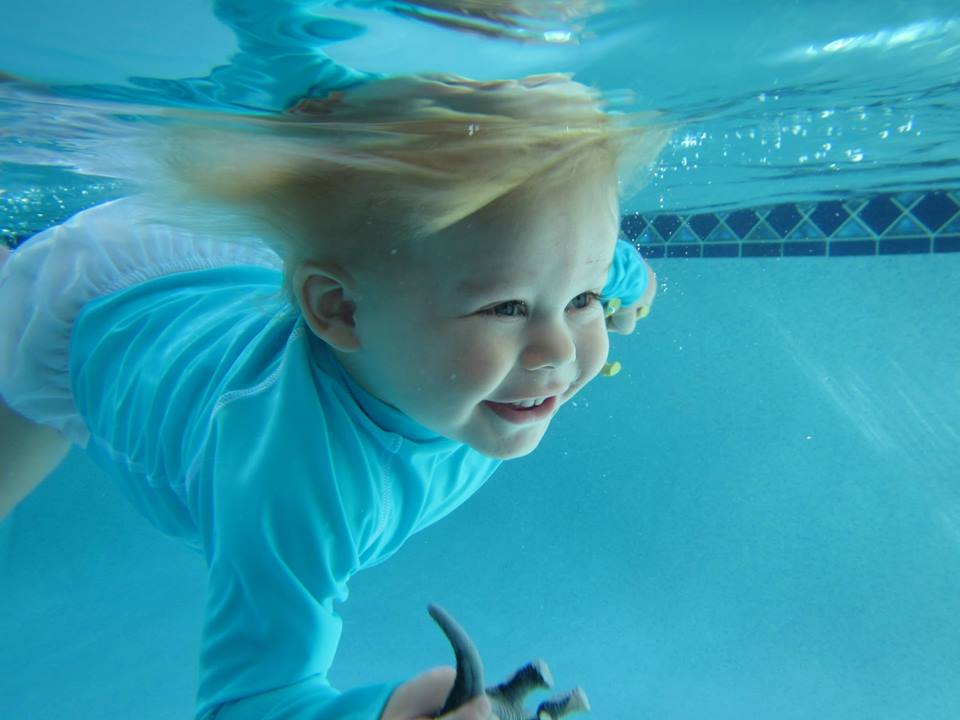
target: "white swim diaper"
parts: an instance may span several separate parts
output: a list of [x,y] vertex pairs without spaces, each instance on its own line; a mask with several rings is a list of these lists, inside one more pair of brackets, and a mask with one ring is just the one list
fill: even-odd
[[280,268],[280,258],[265,245],[233,243],[195,235],[182,228],[147,222],[146,206],[135,197],[109,202],[79,213],[66,222],[30,238],[5,258],[0,250],[0,394],[9,407],[29,419],[53,427],[70,440],[85,447],[89,434],[72,398],[69,371],[70,336],[73,324],[82,307],[93,299],[147,280],[172,273],[235,265],[255,265]]

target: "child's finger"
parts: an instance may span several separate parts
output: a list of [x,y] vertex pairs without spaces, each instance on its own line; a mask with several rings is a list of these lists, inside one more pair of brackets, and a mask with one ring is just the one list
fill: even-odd
[[433,718],[442,707],[454,683],[455,671],[453,667],[444,666],[431,669],[400,685],[392,694],[381,716],[381,720],[412,720],[422,718]]
[[631,334],[635,328],[637,320],[636,308],[633,306],[621,309],[609,318],[616,332],[627,335]]
[[488,698],[484,695],[480,695],[462,706],[438,719],[439,720],[489,720],[491,713],[491,707]]
[[[448,666],[441,666],[427,671],[398,687],[391,696],[381,716],[381,720],[430,720],[436,717],[446,701],[455,681],[455,669]],[[450,712],[437,718],[437,720],[489,720],[491,713],[490,701],[485,695],[481,695]]]

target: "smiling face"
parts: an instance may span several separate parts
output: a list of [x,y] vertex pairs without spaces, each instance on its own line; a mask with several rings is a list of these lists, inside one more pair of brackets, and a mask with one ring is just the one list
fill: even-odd
[[[557,409],[597,375],[607,357],[608,343],[603,310],[598,298],[614,253],[618,224],[616,194],[613,182],[584,182],[581,177],[576,184],[533,197],[520,189],[428,239],[418,249],[400,248],[387,253],[379,271],[356,296],[355,329],[359,347],[356,351],[336,353],[348,371],[365,389],[430,429],[489,456],[506,459],[527,454],[537,447]],[[500,403],[550,397],[540,410],[512,411]]]

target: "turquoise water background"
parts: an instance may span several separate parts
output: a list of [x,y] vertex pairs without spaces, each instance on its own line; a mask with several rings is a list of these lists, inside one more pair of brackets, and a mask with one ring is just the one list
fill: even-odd
[[[428,602],[444,603],[472,633],[485,659],[489,680],[499,680],[533,656],[548,660],[559,688],[583,685],[597,718],[952,718],[960,711],[960,623],[957,619],[960,542],[957,369],[960,256],[906,258],[674,261],[659,268],[666,291],[634,337],[616,339],[615,354],[626,366],[618,377],[593,383],[561,414],[537,453],[506,465],[468,505],[415,538],[390,562],[354,577],[346,605],[344,639],[331,678],[341,687],[408,675],[451,660],[449,648],[424,611]],[[131,511],[108,479],[77,453],[2,526],[4,534],[2,656],[5,718],[183,718],[190,712],[204,588],[202,560],[161,536]]]
[[[663,259],[654,262],[661,289],[653,312],[630,338],[614,337],[611,354],[625,369],[615,379],[598,379],[559,414],[540,449],[507,465],[463,508],[415,538],[389,562],[352,580],[342,647],[330,677],[339,688],[406,677],[451,660],[450,649],[425,612],[428,601],[445,605],[472,634],[485,660],[489,681],[498,681],[534,656],[550,663],[558,690],[583,685],[591,698],[593,718],[948,719],[960,715],[960,254],[841,258]],[[745,2],[697,14],[681,4],[649,4],[630,32],[649,39],[633,47],[614,32],[580,48],[491,46],[489,73],[551,62],[583,65],[583,72],[687,120],[646,189],[630,206],[640,210],[746,206],[891,189],[959,187],[954,136],[959,91],[943,81],[955,65],[959,21],[946,4],[882,3],[870,11],[786,5],[768,14]],[[77,452],[0,526],[0,717],[23,720],[137,717],[140,720],[190,717],[195,686],[205,571],[200,558],[161,536],[129,508],[109,479]],[[34,33],[37,80],[117,84],[130,74],[158,76],[165,56],[151,45],[181,48],[184,63],[168,76],[200,76],[230,55],[231,38],[193,2],[177,8],[222,45],[137,28],[135,16],[117,11],[109,18],[118,31],[125,17],[143,42],[80,53],[89,63],[81,68],[50,54],[53,33]],[[8,196],[36,185],[48,168],[39,161],[77,147],[49,147],[45,133],[57,134],[56,123],[30,134],[16,155],[8,133],[1,141]],[[424,63],[422,44],[400,59],[370,19],[371,32],[345,44],[338,59],[371,58],[366,70],[394,62],[398,72]],[[802,66],[771,60],[792,48],[842,36],[868,39]],[[11,8],[21,22],[59,21],[58,4]],[[678,53],[655,72],[640,60],[685,42],[696,63]],[[770,78],[792,78],[796,93],[758,101]],[[103,24],[63,23],[62,33],[109,38]],[[929,34],[893,43],[893,30],[928,21]],[[29,227],[44,219],[18,205],[11,217]],[[62,213],[83,204],[79,192],[68,191]],[[29,115],[8,99],[7,118]]]

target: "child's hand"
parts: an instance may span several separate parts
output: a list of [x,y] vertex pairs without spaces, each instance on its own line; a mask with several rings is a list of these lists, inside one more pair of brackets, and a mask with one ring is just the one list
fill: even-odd
[[[435,718],[442,707],[453,686],[455,678],[455,668],[447,666],[432,669],[399,686],[391,696],[379,720],[425,720]],[[488,720],[491,714],[491,706],[486,696],[482,694],[453,711],[441,717],[445,720]]]
[[628,335],[634,331],[637,320],[645,318],[649,313],[656,294],[657,286],[656,276],[650,266],[646,264],[647,281],[644,293],[637,301],[628,306],[621,306],[618,298],[612,299],[607,305],[607,311],[606,324],[608,331]]

